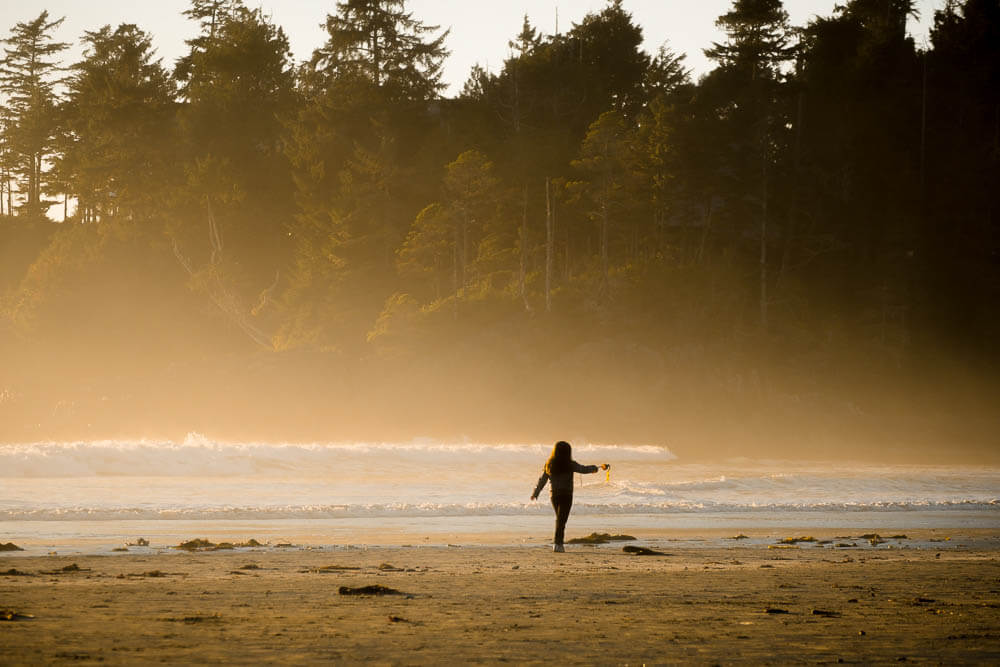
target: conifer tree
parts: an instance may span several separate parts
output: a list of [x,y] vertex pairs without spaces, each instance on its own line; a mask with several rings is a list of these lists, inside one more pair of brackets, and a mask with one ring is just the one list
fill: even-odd
[[17,186],[23,202],[21,208],[29,215],[44,216],[48,203],[43,198],[47,188],[47,163],[52,151],[58,124],[56,87],[60,80],[61,67],[57,55],[68,47],[67,43],[53,41],[53,33],[62,23],[64,18],[50,20],[48,11],[42,11],[35,20],[17,23],[12,29],[10,36],[3,40],[5,56],[0,73],[0,83],[8,96],[5,128],[6,140],[11,157],[11,170],[17,178]]
[[716,89],[718,107],[727,131],[724,140],[730,145],[729,170],[733,177],[729,190],[733,203],[728,211],[739,235],[748,227],[757,227],[759,259],[759,325],[763,331],[768,328],[768,268],[769,224],[773,208],[769,203],[776,142],[786,125],[778,113],[778,99],[783,78],[782,65],[793,57],[788,19],[781,0],[734,0],[732,9],[717,20],[717,24],[726,34],[727,42],[715,44],[704,52],[720,65],[705,86]]
[[443,88],[441,70],[446,51],[444,43],[449,31],[430,37],[439,27],[425,25],[405,10],[405,0],[345,0],[337,2],[337,12],[327,16],[325,26],[328,36],[327,42],[313,53],[311,69],[327,78],[360,78],[380,90],[387,101],[394,102],[433,99]]
[[86,32],[83,38],[86,49],[84,59],[72,67],[64,113],[69,141],[57,165],[69,192],[78,197],[81,220],[95,220],[99,216],[121,216],[134,220],[145,220],[158,213],[169,184],[177,181],[174,145],[175,86],[169,74],[154,57],[151,35],[130,24],[122,24],[113,30],[110,26]]
[[[439,123],[440,106],[435,101],[444,85],[440,81],[447,31],[437,34],[438,27],[424,25],[406,10],[404,0],[345,0],[336,4],[336,13],[328,16],[325,25],[329,38],[302,70],[299,88],[305,102],[292,126],[288,155],[295,167],[299,212],[292,232],[296,245],[295,269],[285,298],[289,323],[281,335],[281,345],[320,344],[340,347],[360,343],[387,296],[395,290],[395,251],[405,238],[407,228],[426,200],[425,189],[432,187],[437,149],[429,145],[428,136]],[[303,316],[304,294],[325,293],[323,314]]]

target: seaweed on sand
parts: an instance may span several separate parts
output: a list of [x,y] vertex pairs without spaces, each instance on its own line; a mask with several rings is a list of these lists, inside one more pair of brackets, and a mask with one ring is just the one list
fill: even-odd
[[405,571],[405,568],[396,567],[389,563],[385,562],[379,565],[377,569],[381,571],[398,572]]
[[222,622],[222,617],[217,613],[205,615],[199,614],[182,617],[169,617],[161,619],[161,620],[169,622],[180,622],[188,624],[205,623],[217,623]]
[[619,535],[613,535],[606,533],[597,533],[595,532],[587,536],[568,540],[567,543],[572,544],[603,544],[615,541],[633,541],[637,539],[633,536],[621,534]]
[[812,615],[833,618],[841,617],[841,613],[836,611],[819,609],[812,609]]
[[193,551],[200,549],[204,549],[213,548],[217,546],[215,543],[213,543],[206,539],[196,538],[180,544],[173,548],[184,550]]
[[69,574],[79,572],[90,572],[91,568],[81,568],[75,563],[73,563],[56,570],[42,571],[41,574],[54,575]]
[[338,591],[340,595],[359,595],[363,596],[372,595],[408,595],[405,593],[391,588],[376,584],[360,587],[355,587],[341,586]]
[[226,542],[214,543],[206,539],[196,538],[180,544],[173,548],[190,551],[203,550],[207,550],[211,551],[218,550],[232,550],[236,548],[251,547],[260,547],[264,545],[252,538],[246,542],[238,543]]
[[306,570],[302,570],[302,572],[321,573],[334,573],[353,570],[361,570],[362,568],[357,566],[337,565],[327,565],[325,566],[310,568]]
[[665,556],[670,554],[643,547],[631,545],[627,545],[623,547],[623,552],[632,554],[638,556],[654,555]]
[[158,570],[154,570],[140,573],[118,574],[117,579],[137,578],[160,578],[170,576],[187,576],[181,573],[175,573],[165,572]]

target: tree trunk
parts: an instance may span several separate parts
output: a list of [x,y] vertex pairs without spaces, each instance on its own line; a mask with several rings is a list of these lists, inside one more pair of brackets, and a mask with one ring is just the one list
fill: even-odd
[[453,312],[453,320],[457,322],[458,316],[458,302],[459,298],[458,283],[459,272],[458,274],[459,255],[458,242],[459,244],[458,231],[456,228],[454,232],[453,253]]
[[457,228],[453,228],[453,269],[452,273],[453,287],[453,295],[457,300],[459,289],[459,249],[460,239],[459,230]]
[[703,263],[705,251],[711,228],[713,209],[713,197],[709,194],[707,206],[707,210],[704,221],[702,234],[697,261],[699,265]]
[[35,204],[38,205],[39,212],[41,212],[41,185],[42,163],[42,154],[38,153],[36,156],[35,171]]
[[766,152],[762,156],[762,203],[760,253],[760,324],[762,332],[767,332],[768,328],[767,263],[767,243],[768,209],[767,175]]
[[528,187],[525,184],[522,195],[523,199],[522,218],[520,232],[520,248],[518,286],[520,296],[527,311],[531,310],[530,306],[527,299],[526,288],[527,254],[527,247],[528,243],[527,234]]
[[778,278],[779,282],[787,278],[787,273],[791,260],[791,254],[794,237],[797,227],[799,196],[799,181],[803,108],[803,93],[799,92],[797,101],[792,178],[792,188],[789,209],[787,231],[784,237],[784,244]]
[[571,255],[569,239],[567,234],[566,244],[564,248],[564,279],[567,283],[572,280],[573,276],[572,272]]
[[606,288],[609,278],[609,267],[608,228],[609,224],[608,215],[608,211],[606,203],[602,203],[601,210],[601,226],[600,249],[602,273],[602,280]]
[[551,312],[551,283],[553,263],[554,227],[553,214],[550,190],[550,179],[546,178],[545,184],[546,196],[546,253],[545,276],[545,306],[546,312]]
[[35,169],[34,167],[35,163],[34,156],[32,155],[27,158],[31,161],[30,162],[28,173],[28,188],[26,206],[30,210],[33,203],[33,199],[35,191]]
[[460,286],[463,292],[468,283],[468,274],[467,270],[468,260],[468,233],[469,225],[468,220],[463,214],[461,226],[460,271]]
[[928,95],[927,84],[927,55],[925,51],[922,58],[923,62],[922,93],[921,110],[920,149],[919,176],[920,195],[922,204],[925,200],[924,191],[926,180],[926,135],[927,113],[927,99]]

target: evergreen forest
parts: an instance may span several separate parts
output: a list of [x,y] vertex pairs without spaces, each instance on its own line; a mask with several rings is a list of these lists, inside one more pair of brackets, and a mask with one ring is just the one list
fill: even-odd
[[[152,35],[127,22],[84,32],[82,59],[68,63],[55,36],[63,19],[45,12],[5,33],[0,70],[0,440],[182,437],[189,431],[250,440],[405,440],[418,437],[496,442],[590,441],[665,445],[688,460],[718,455],[997,460],[1000,316],[1000,0],[942,0],[925,45],[906,34],[913,0],[846,0],[830,15],[792,26],[780,0],[736,0],[716,22],[724,37],[704,48],[714,67],[698,79],[670,45],[670,26],[640,26],[618,0],[559,34],[543,34],[526,19],[497,71],[473,67],[460,94],[446,98],[441,75],[453,34],[422,22],[402,0],[331,0],[324,43],[304,63],[293,60],[286,34],[265,12],[239,0],[191,0],[184,13],[199,30],[177,62],[163,62],[152,48]],[[663,45],[655,54],[643,51],[644,31],[655,29]]]

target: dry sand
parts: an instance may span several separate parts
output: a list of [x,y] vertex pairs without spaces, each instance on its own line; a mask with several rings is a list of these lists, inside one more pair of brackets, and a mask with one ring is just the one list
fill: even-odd
[[[477,662],[624,664],[770,662],[883,662],[987,663],[1000,661],[1000,553],[994,550],[900,549],[769,548],[735,543],[731,548],[659,546],[668,556],[631,556],[614,547],[569,547],[565,555],[527,546],[419,547],[320,550],[271,548],[192,553],[98,556],[0,557],[0,572],[26,572],[0,575],[0,608],[35,616],[29,619],[0,621],[0,664],[81,663],[274,663],[371,662],[391,664],[449,664]],[[398,595],[341,595],[340,587],[384,586],[402,592]]]

